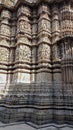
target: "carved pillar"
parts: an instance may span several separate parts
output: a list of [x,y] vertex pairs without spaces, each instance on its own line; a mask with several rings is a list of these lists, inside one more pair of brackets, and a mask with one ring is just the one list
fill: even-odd
[[31,77],[31,81],[32,83],[36,82],[36,75],[37,69],[36,71],[37,63],[37,45],[38,47],[37,40],[37,34],[38,28],[37,24],[38,26],[37,21],[37,12],[35,8],[32,13],[33,14],[32,25],[32,66]]
[[52,64],[53,70],[53,82],[56,83],[61,83],[62,81],[61,77],[62,79],[61,74],[61,60],[59,55],[60,51],[59,53],[60,50],[57,50],[61,47],[59,45],[59,47],[55,44],[54,46],[53,44],[52,50],[53,54],[52,55],[52,60],[53,66]]
[[11,37],[10,50],[10,56],[9,60],[11,72],[10,70],[10,83],[13,83],[14,82],[13,77],[13,76],[15,72],[15,66],[14,68],[15,62],[15,56],[16,44],[15,46],[16,42],[16,26],[17,20],[16,13],[12,13],[11,24]]
[[52,44],[56,42],[58,39],[59,41],[60,32],[59,19],[59,14],[58,5],[53,5],[52,10]]
[[10,33],[11,35],[10,28],[10,21],[11,15],[10,11],[9,11],[6,9],[5,9],[1,11],[1,16],[0,31],[0,69],[1,67],[0,72],[0,83],[9,83],[10,82],[9,79],[10,81],[9,76],[9,66],[8,68],[9,62],[10,48]]
[[38,66],[37,75],[37,82],[48,82],[50,83],[52,79],[50,78],[52,78],[51,73],[51,65],[50,63],[51,59],[50,55],[51,57],[51,50],[50,46],[51,42],[51,26],[50,11],[50,7],[48,5],[44,4],[42,4],[38,9],[38,19],[39,17],[38,22],[38,54],[37,52],[38,56],[37,54],[38,60],[38,64],[37,68]]
[[68,3],[64,2],[62,6],[61,5],[59,10],[60,16],[60,37],[62,38],[66,37],[73,36],[73,10],[71,6],[70,5],[70,1],[66,2]]
[[61,81],[61,71],[60,66],[61,68],[60,59],[58,55],[59,49],[58,51],[58,47],[59,43],[57,46],[57,41],[59,40],[60,36],[60,30],[59,19],[60,21],[59,16],[60,15],[59,12],[58,5],[56,4],[57,5],[53,5],[52,10],[52,45],[53,43],[52,50],[52,54],[53,52],[52,56],[53,70],[53,81],[56,83],[60,83]]
[[31,17],[31,12],[29,8],[27,7],[22,5],[22,6],[19,7],[17,14],[17,32],[16,37],[17,41],[16,43],[15,58],[15,70],[13,78],[14,82],[15,82],[19,83],[17,82],[26,83],[30,83],[30,77],[31,61],[31,23],[30,19]]

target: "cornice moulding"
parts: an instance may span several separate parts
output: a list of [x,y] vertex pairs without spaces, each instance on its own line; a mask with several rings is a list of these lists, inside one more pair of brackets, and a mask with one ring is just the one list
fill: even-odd
[[[4,6],[8,8],[13,8],[17,7],[20,3],[24,3],[29,5],[32,6],[36,5],[43,1],[44,2],[50,3],[57,2],[57,3],[62,1],[64,0],[0,0],[0,7],[3,7]],[[67,0],[65,0],[65,1],[66,1]]]

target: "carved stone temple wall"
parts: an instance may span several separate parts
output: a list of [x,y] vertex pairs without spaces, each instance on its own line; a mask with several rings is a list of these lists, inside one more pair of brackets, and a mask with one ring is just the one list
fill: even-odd
[[59,124],[65,124],[63,123],[73,124],[73,1],[71,0],[33,0],[15,0],[17,1],[9,0],[1,0],[0,3],[0,109],[0,120],[6,123],[18,121],[28,121],[38,125],[47,124],[51,122]]

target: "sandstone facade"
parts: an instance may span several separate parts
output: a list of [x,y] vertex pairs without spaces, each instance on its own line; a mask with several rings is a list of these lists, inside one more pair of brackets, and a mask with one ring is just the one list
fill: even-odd
[[0,78],[1,90],[0,99],[2,111],[0,112],[1,116],[1,120],[4,122],[11,122],[21,120],[25,120],[30,121],[36,124],[43,124],[51,122],[62,123],[67,122],[72,124],[73,120],[73,82],[73,4],[72,0],[67,1],[63,0],[58,0],[58,2],[54,0],[34,0],[36,1],[31,0],[25,1],[27,0],[21,0],[15,1],[5,0],[0,2],[0,58]]

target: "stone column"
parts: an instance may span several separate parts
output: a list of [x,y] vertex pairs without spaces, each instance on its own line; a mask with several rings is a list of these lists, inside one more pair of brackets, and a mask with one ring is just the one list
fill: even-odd
[[14,83],[13,77],[15,70],[15,66],[14,68],[15,62],[15,57],[16,43],[16,26],[17,20],[16,13],[12,13],[11,24],[11,37],[10,50],[10,56],[9,60],[11,72],[10,70],[10,84]]
[[37,55],[38,59],[38,64],[37,68],[38,67],[36,80],[38,81],[36,82],[44,82],[51,83],[52,78],[51,71],[51,63],[50,65],[51,61],[51,47],[50,49],[51,41],[51,26],[50,11],[50,7],[48,5],[44,4],[43,4],[39,6],[38,13],[38,19],[39,17],[38,22],[38,51]]
[[52,9],[52,45],[53,43],[52,50],[53,54],[52,55],[52,63],[53,67],[52,65],[53,69],[53,81],[56,83],[61,83],[61,70],[60,67],[61,69],[60,59],[58,55],[58,53],[59,49],[58,51],[57,41],[59,40],[60,34],[59,18],[59,14],[58,5],[54,5]]
[[13,82],[19,83],[17,82],[26,83],[30,83],[30,74],[31,70],[30,72],[31,66],[31,19],[30,21],[31,17],[31,9],[30,11],[29,7],[23,6],[23,5],[19,7],[17,14],[17,27],[16,42],[17,40],[16,44],[15,57],[15,70],[13,78]]
[[52,8],[52,45],[54,42],[55,44],[58,39],[59,41],[60,32],[60,28],[59,23],[60,19],[59,18],[59,14],[58,5],[54,5]]
[[9,75],[9,62],[10,48],[10,34],[11,36],[10,27],[10,23],[11,15],[10,11],[6,10],[8,9],[4,9],[1,11],[1,15],[0,28],[0,69],[1,67],[0,72],[0,83],[4,83],[2,84],[9,83],[10,82]]
[[31,82],[34,83],[36,82],[36,78],[37,66],[37,45],[38,47],[37,40],[37,34],[38,28],[37,24],[38,26],[37,21],[37,13],[36,9],[34,9],[32,15],[33,13],[32,26],[32,65],[31,78]]

